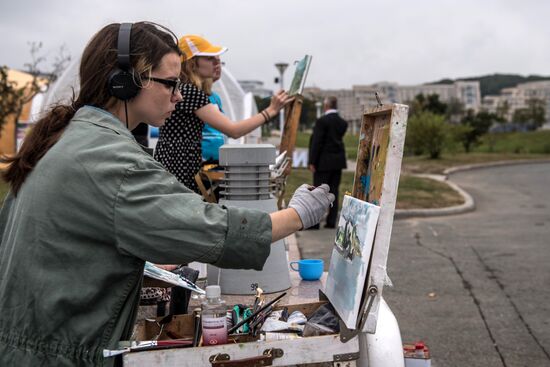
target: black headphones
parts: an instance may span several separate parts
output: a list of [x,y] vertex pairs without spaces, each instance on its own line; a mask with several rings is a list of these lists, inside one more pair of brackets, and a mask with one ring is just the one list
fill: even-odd
[[142,87],[140,78],[130,66],[130,39],[132,23],[122,23],[120,26],[118,35],[117,56],[117,68],[110,75],[108,83],[108,87],[110,95],[122,101],[127,101],[137,96]]

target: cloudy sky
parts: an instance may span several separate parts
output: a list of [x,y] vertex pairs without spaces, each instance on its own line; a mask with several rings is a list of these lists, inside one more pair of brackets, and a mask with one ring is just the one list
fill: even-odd
[[[550,0],[416,0],[412,1],[320,0],[210,0],[206,1],[194,0],[153,1],[137,0],[84,1],[76,0],[3,0],[0,13],[0,63],[19,69],[29,60],[29,41],[41,41],[51,60],[60,45],[65,44],[71,56],[79,55],[89,38],[103,26],[112,22],[150,20],[168,26],[179,36],[190,33],[199,34],[230,49],[223,57],[227,66],[237,79],[255,79],[264,81],[269,88],[274,87],[273,79],[277,74],[274,63],[283,61],[291,63],[307,54],[314,55],[307,85],[325,88],[349,88],[355,84],[368,84],[380,81],[391,81],[403,84],[417,84],[441,79],[474,76],[498,72],[507,73],[550,75]],[[287,87],[291,75],[288,71],[286,77]]]

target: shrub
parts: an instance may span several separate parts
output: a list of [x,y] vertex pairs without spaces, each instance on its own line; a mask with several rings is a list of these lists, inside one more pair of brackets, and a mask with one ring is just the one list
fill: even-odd
[[417,155],[425,153],[429,154],[431,159],[435,159],[439,158],[444,147],[449,127],[446,123],[443,115],[435,114],[431,112],[423,111],[412,116],[409,120],[407,130],[406,147],[407,151]]

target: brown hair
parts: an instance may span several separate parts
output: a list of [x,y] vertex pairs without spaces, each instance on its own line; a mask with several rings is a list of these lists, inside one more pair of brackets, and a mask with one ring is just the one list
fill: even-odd
[[188,59],[184,60],[182,63],[181,78],[183,82],[188,83],[194,84],[197,88],[203,91],[209,95],[212,93],[213,78],[201,78],[197,72],[199,56]]
[[[14,196],[18,193],[25,180],[38,162],[59,139],[78,109],[86,105],[92,105],[99,108],[108,109],[114,106],[118,101],[109,94],[108,85],[109,76],[117,67],[117,43],[120,24],[114,23],[106,26],[94,35],[83,52],[80,67],[80,91],[78,97],[73,99],[69,105],[57,105],[47,112],[33,127],[23,143],[19,152],[12,157],[2,157],[1,162],[10,164],[2,176],[9,184]],[[130,40],[131,66],[140,77],[146,75],[159,66],[161,59],[167,54],[172,52],[181,55],[177,42],[177,37],[167,28],[148,22],[133,23]]]

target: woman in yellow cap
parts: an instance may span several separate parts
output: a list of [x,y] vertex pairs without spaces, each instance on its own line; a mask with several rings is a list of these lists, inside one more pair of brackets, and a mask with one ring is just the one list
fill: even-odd
[[250,132],[277,115],[282,108],[293,99],[285,91],[280,91],[274,95],[268,108],[249,118],[235,123],[222,113],[216,105],[210,103],[209,99],[215,68],[220,61],[218,56],[227,51],[227,48],[213,45],[205,39],[196,35],[185,35],[179,39],[179,47],[184,55],[182,65],[182,81],[181,92],[184,100],[176,105],[176,109],[160,129],[160,134],[155,153],[155,158],[164,165],[166,169],[176,176],[180,182],[197,193],[199,190],[194,178],[199,171],[202,158],[201,149],[202,133],[204,121],[208,122],[211,126],[232,138],[238,138]]

